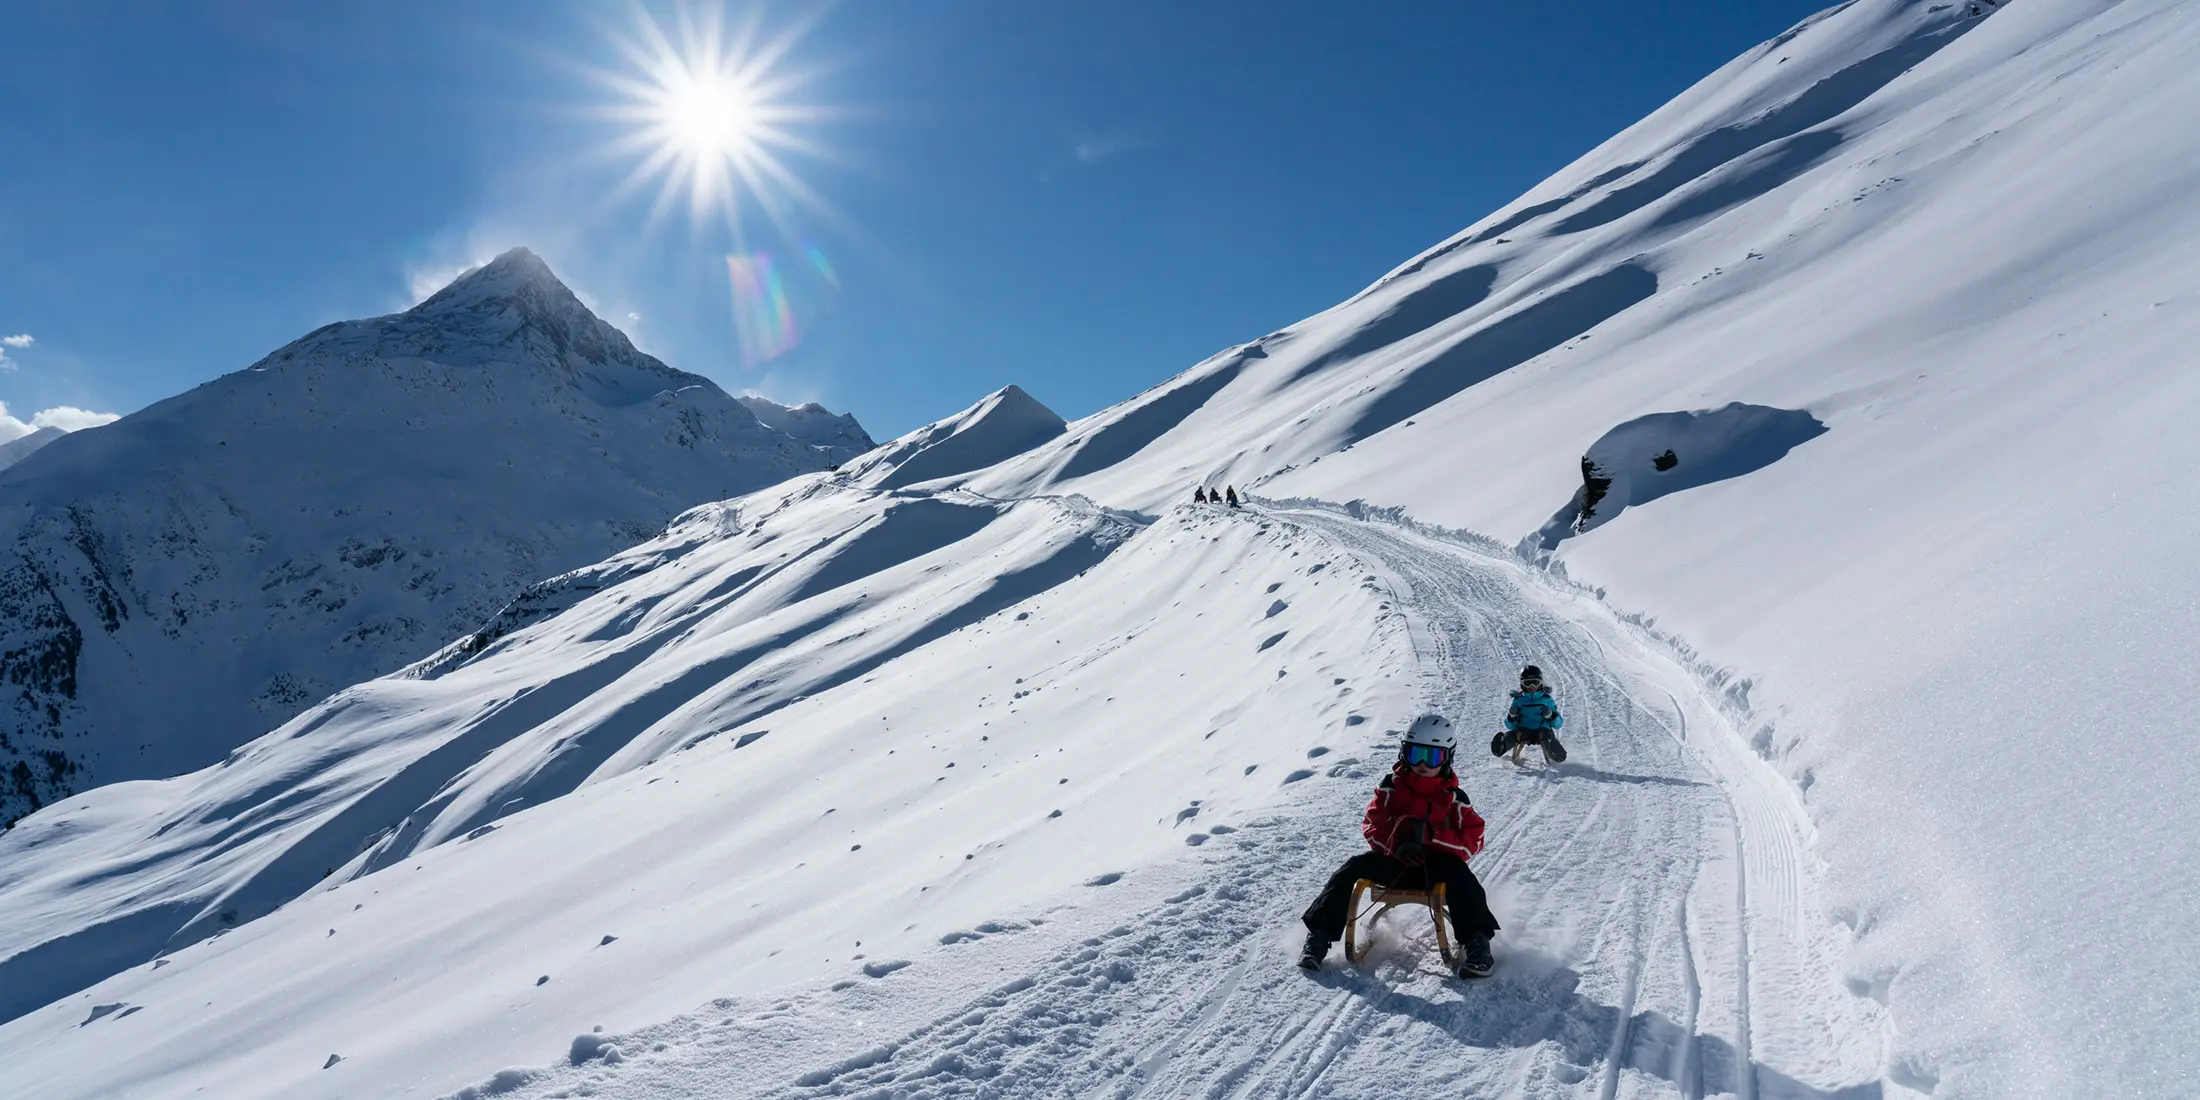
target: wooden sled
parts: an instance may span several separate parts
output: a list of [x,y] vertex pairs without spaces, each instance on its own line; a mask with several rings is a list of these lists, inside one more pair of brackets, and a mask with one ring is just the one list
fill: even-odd
[[[1447,969],[1456,969],[1462,954],[1451,938],[1444,885],[1440,882],[1427,889],[1383,888],[1366,879],[1359,879],[1354,886],[1344,933],[1344,946],[1347,959],[1356,964],[1364,961],[1370,951],[1373,928],[1383,916],[1399,905],[1424,905],[1432,915],[1440,955]],[[1361,936],[1362,912],[1366,913],[1367,938]]]

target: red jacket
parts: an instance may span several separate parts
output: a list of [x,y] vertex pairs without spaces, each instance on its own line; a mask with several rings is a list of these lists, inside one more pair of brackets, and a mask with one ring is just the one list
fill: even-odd
[[1485,823],[1458,789],[1457,778],[1447,773],[1423,779],[1401,763],[1381,781],[1365,813],[1362,833],[1374,850],[1391,855],[1401,824],[1414,818],[1429,822],[1427,845],[1464,860],[1483,849]]

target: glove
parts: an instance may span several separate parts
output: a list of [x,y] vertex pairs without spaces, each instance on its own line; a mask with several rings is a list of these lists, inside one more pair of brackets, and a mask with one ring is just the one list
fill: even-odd
[[1394,856],[1408,865],[1421,865],[1425,858],[1425,841],[1428,830],[1428,823],[1420,819],[1410,819],[1400,824],[1394,849]]

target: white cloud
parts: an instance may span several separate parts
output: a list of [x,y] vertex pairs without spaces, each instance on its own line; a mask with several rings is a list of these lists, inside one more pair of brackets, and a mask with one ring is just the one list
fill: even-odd
[[412,303],[416,306],[467,272],[484,265],[494,258],[493,254],[469,262],[449,263],[428,263],[409,265],[405,274]]
[[26,333],[0,337],[0,345],[19,349],[29,346],[35,342],[34,337]]
[[745,386],[739,390],[737,396],[757,397],[788,407],[797,407],[806,403],[823,403],[825,394],[813,381],[768,372],[753,385]]
[[1071,143],[1072,156],[1081,164],[1093,164],[1147,144],[1143,138],[1121,131],[1086,135],[1075,139]]
[[94,411],[70,406],[55,406],[35,413],[30,423],[34,428],[55,427],[71,432],[112,423],[120,419],[120,414]]
[[70,432],[111,423],[119,419],[119,414],[92,411],[71,406],[56,406],[36,412],[26,421],[15,416],[8,411],[4,402],[0,402],[0,442],[21,438],[41,428],[53,427]]

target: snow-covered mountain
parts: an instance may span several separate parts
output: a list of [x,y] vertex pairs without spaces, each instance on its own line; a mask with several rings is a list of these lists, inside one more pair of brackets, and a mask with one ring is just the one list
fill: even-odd
[[[2182,900],[2200,891],[2200,852],[2182,824],[2200,616],[2188,559],[2200,490],[2170,473],[2200,462],[2187,422],[2200,393],[2200,10],[2173,0],[1850,1],[1749,52],[1528,194],[1329,311],[1221,353],[1118,407],[884,483],[989,415],[986,403],[844,466],[688,512],[660,538],[527,590],[485,626],[399,674],[346,689],[209,769],[89,792],[30,817],[0,847],[0,1057],[39,1096],[1395,1096],[1404,1080],[1471,1096],[2047,1097],[2189,1095],[2200,1076],[2200,949]],[[1331,866],[1359,845],[1352,825],[1399,727],[1423,706],[1494,724],[1511,672],[1534,659],[1555,679],[1574,759],[1552,772],[1470,761],[1460,771],[1493,836],[1477,863],[1503,924],[1496,977],[1464,988],[1433,973],[1413,913],[1384,924],[1374,960],[1306,979],[1289,969],[1298,912]],[[1251,510],[1181,504],[1197,483],[1259,487]]]
[[0,470],[15,464],[68,433],[64,428],[45,426],[12,440],[0,444]]
[[0,471],[0,663],[13,690],[0,731],[0,815],[8,819],[97,783],[165,776],[203,766],[334,690],[414,660],[483,622],[531,582],[599,559],[653,535],[680,510],[833,465],[872,446],[853,419],[729,396],[706,379],[664,366],[587,310],[533,254],[515,249],[402,314],[325,326],[250,366],[99,429],[50,441],[37,462]]
[[880,446],[848,463],[840,472],[847,481],[868,487],[891,489],[970,474],[1008,460],[1061,435],[1067,428],[1061,417],[1012,384],[993,393],[957,415],[932,423]]
[[873,446],[872,440],[851,415],[832,413],[813,401],[791,408],[754,395],[744,395],[736,399],[763,424],[814,448],[820,448],[827,454],[842,456],[866,451]]

